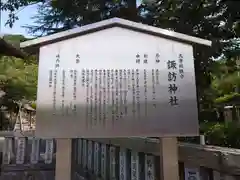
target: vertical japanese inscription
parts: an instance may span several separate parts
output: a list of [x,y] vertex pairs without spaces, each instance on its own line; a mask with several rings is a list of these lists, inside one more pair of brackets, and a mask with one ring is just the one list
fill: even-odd
[[156,52],[155,61],[157,64],[160,63],[160,55],[161,54],[157,53]]
[[56,56],[55,69],[59,68],[60,64],[60,55],[58,53]]
[[118,71],[116,68],[115,73],[115,120],[118,121],[119,119],[119,98],[118,100],[119,96],[118,98],[119,89],[118,84],[119,86],[118,81]]
[[144,58],[143,62],[144,64],[148,64],[148,54],[144,54]]
[[81,86],[84,87],[85,87],[85,86],[86,82],[85,84],[86,80],[86,71],[88,70],[82,69],[81,74]]
[[57,79],[57,74],[60,62],[60,56],[58,53],[56,56],[55,66],[54,75],[53,93],[53,115],[57,114],[56,113],[56,93]]
[[160,74],[159,69],[157,69],[155,70],[156,80],[156,85],[159,85],[160,84],[159,77],[160,79]]
[[80,63],[80,55],[78,53],[76,56],[76,64]]
[[140,64],[140,55],[138,53],[136,56],[136,63],[139,64]]
[[121,119],[123,115],[123,71],[121,68],[119,71],[119,97],[120,101],[119,106],[120,104],[119,109],[119,118]]
[[16,160],[16,164],[23,164],[25,160],[26,144],[26,139],[23,137],[19,137],[21,138],[17,139],[17,145]]
[[53,158],[53,154],[54,146],[53,148],[54,143],[52,139],[48,139],[46,140],[45,141],[46,144],[45,149],[45,156],[44,160],[46,164],[48,164],[52,163]]
[[115,70],[111,69],[111,91],[112,97],[111,95],[112,99],[111,98],[112,102],[112,105],[111,103],[112,107],[111,106],[112,110],[112,115],[111,113],[112,119],[111,117],[112,121],[112,125],[114,125],[115,115],[115,110],[114,112],[115,104],[115,100],[113,99],[115,99],[114,95],[115,97],[114,88],[114,71]]
[[97,104],[98,106],[98,71],[96,68],[95,70],[94,79],[95,77],[94,86],[94,123],[95,127],[97,125],[98,111]]
[[124,88],[124,115],[127,115],[127,91],[128,93],[127,84],[128,86],[127,81],[127,71],[125,68],[123,73],[124,75],[123,74],[124,78],[123,76]]
[[106,115],[109,119],[109,112],[110,98],[110,94],[111,90],[110,87],[111,89],[110,84],[110,71],[111,70],[107,69],[107,113],[106,111],[107,115]]
[[128,86],[127,87],[128,91],[131,91],[131,71],[129,68],[127,71],[127,82]]
[[127,156],[126,149],[122,148],[120,148],[119,155],[119,180],[126,180],[127,178],[127,161],[126,163],[127,158],[126,160]]
[[77,77],[78,73],[77,70],[74,70],[73,81],[73,113],[76,117],[77,113]]
[[136,94],[137,108],[137,114],[139,119],[140,117],[140,111],[141,113],[140,106],[140,93],[139,82],[140,74],[139,69],[136,69]]
[[106,120],[106,71],[104,68],[103,73],[103,126],[105,126]]
[[145,178],[143,179],[148,180],[152,180],[156,179],[155,174],[155,169],[154,156],[145,155]]
[[61,92],[62,99],[61,106],[62,116],[66,115],[65,114],[64,112],[65,108],[65,99],[64,101],[65,95],[65,84],[66,74],[65,70],[62,70],[62,94]]
[[178,99],[176,95],[176,90],[177,92],[178,88],[176,84],[177,73],[176,72],[177,68],[177,64],[175,60],[168,60],[167,65],[168,71],[169,69],[168,76],[168,83],[169,81],[168,91],[170,95],[169,99],[169,103],[171,106],[175,106],[178,105]]
[[91,69],[90,80],[90,120],[89,118],[90,122],[90,126],[92,126],[93,116],[93,73],[94,75],[93,69]]
[[[131,70],[129,69],[127,69],[127,73],[126,84],[127,85],[126,90],[127,92],[131,92]],[[126,103],[125,110],[125,115],[128,115],[129,111],[128,112],[128,107],[126,106],[128,106]]]
[[[89,69],[86,69],[86,113],[85,111],[86,122],[87,128],[88,126],[89,121],[91,117],[91,115],[89,109],[89,103],[90,99],[89,98],[89,79],[90,73]],[[81,71],[85,71],[84,69]],[[83,77],[83,72],[82,75]],[[84,75],[85,77],[85,74]]]
[[180,53],[178,57],[179,63],[179,74],[181,79],[185,78],[184,77],[184,72],[183,59],[183,55]]
[[131,75],[132,84],[131,82],[132,86],[132,99],[133,97],[132,102],[132,110],[133,118],[135,121],[136,109],[136,96],[135,81],[135,71],[133,68],[131,71],[132,74]]
[[102,70],[100,68],[98,77],[99,81],[99,94],[98,101],[99,99],[98,104],[99,111],[98,109],[98,115],[97,115],[99,119],[99,124],[102,124],[102,113],[103,115],[102,106],[103,106],[102,101],[103,97],[102,99],[103,93],[103,81],[102,83],[103,79],[102,80],[103,76],[102,77],[103,73]]
[[53,115],[57,114],[56,113],[56,91],[57,77],[57,71],[55,68],[54,73],[54,78],[53,93]]
[[152,69],[152,100],[153,104],[152,104],[155,109],[156,107],[156,80],[155,76],[156,78],[155,73],[155,69]]
[[145,117],[147,117],[147,110],[148,112],[147,108],[148,110],[147,105],[147,100],[148,102],[147,93],[147,71],[148,70],[144,69],[144,106],[145,110],[144,108],[145,112]]
[[49,70],[49,88],[53,87],[52,86],[53,80],[53,70]]

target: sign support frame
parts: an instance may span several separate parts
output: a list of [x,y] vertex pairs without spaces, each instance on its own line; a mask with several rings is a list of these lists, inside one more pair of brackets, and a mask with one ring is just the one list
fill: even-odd
[[72,170],[72,139],[56,139],[57,148],[56,151],[56,163],[55,176],[55,180],[71,180]]
[[160,144],[160,179],[165,180],[179,180],[179,174],[178,155],[178,144],[177,137],[165,137],[161,138],[161,137],[159,138]]

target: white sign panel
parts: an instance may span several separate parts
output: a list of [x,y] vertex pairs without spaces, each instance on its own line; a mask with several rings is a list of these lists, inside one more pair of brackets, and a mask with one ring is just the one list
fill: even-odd
[[199,168],[185,168],[185,180],[200,180]]
[[30,159],[32,164],[37,164],[39,160],[39,149],[40,147],[39,146],[40,140],[35,138],[32,138],[32,144],[31,155],[31,159]]
[[149,155],[145,155],[145,180],[152,180],[156,179],[155,174],[155,167],[154,156]]
[[106,174],[107,168],[106,170],[107,164],[107,151],[106,153],[107,148],[105,144],[101,144],[101,177],[104,179],[106,179]]
[[140,173],[138,172],[140,172],[139,168],[140,170],[139,165],[139,156],[138,152],[136,152],[132,151],[131,154],[131,180],[139,180],[140,178]]
[[45,156],[45,163],[47,164],[51,164],[53,159],[53,153],[54,147],[54,143],[52,139],[46,139],[46,143]]
[[11,157],[12,151],[12,144],[13,138],[9,137],[7,137],[4,139],[3,152],[3,164],[10,164]]
[[91,137],[118,137],[141,136],[192,136],[198,134],[198,120],[195,79],[193,56],[193,49],[191,45],[186,44],[119,27],[114,27],[74,38],[51,44],[40,47],[40,57],[38,87],[36,135],[41,137],[62,138]]
[[126,149],[122,148],[120,148],[119,155],[119,179],[122,180],[127,180],[127,160]]
[[109,169],[110,179],[117,179],[116,176],[116,165],[117,167],[116,162],[116,147],[111,146],[109,149],[109,155],[110,165]]
[[99,175],[99,171],[100,171],[99,167],[101,166],[99,166],[100,160],[99,162],[100,158],[99,159],[100,155],[100,144],[98,142],[94,142],[94,171],[96,175]]
[[82,162],[83,168],[87,168],[87,140],[84,139],[83,142],[83,151]]
[[77,148],[78,146],[77,150],[78,148],[77,158],[78,156],[78,164],[81,165],[82,165],[82,154],[83,150],[82,152],[83,146],[82,144],[83,140],[82,139],[78,139]]
[[16,160],[16,164],[23,164],[25,160],[25,156],[26,144],[26,139],[21,137],[17,139],[17,145]]
[[88,141],[88,158],[87,156],[88,160],[88,164],[87,162],[88,170],[92,170],[92,166],[93,152],[93,142],[92,141]]

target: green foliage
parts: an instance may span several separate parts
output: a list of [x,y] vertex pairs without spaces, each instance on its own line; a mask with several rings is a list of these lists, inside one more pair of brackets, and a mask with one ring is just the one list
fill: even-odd
[[206,138],[206,143],[208,144],[220,146],[236,148],[240,148],[240,124],[236,122],[222,123],[212,123],[206,122],[201,124],[201,131],[205,133],[204,134]]
[[6,93],[5,95],[2,99],[2,105],[6,105],[8,107],[14,104],[14,102],[23,100],[24,99],[31,100],[35,100],[36,99],[37,77],[37,65],[35,64],[28,64],[23,61],[23,60],[10,57],[2,57],[0,60],[0,89]]
[[239,103],[240,99],[240,94],[238,93],[233,93],[229,94],[225,94],[225,95],[220,97],[216,99],[215,98],[215,103],[218,104],[222,104],[232,102],[234,104],[238,101]]
[[222,75],[222,77],[221,78],[217,78],[212,81],[212,89],[213,89],[217,92],[219,96],[223,96],[223,95],[231,93],[236,91],[239,86],[240,88],[240,75],[238,75],[238,72],[233,72],[235,73],[229,74],[230,73]]
[[[1,10],[9,10],[9,18],[7,22],[11,27],[17,18],[16,11],[31,4],[39,4],[38,13],[34,18],[36,21],[36,26],[27,27],[32,34],[40,35],[50,34],[102,20],[113,17],[120,17],[171,30],[211,40],[213,44],[211,48],[202,46],[197,44],[193,46],[195,62],[197,86],[200,104],[201,120],[210,119],[214,119],[215,109],[216,103],[221,103],[226,102],[239,96],[233,93],[238,89],[239,94],[240,79],[237,73],[235,58],[240,55],[240,28],[239,13],[240,1],[210,0],[157,0],[152,3],[148,1],[142,1],[140,6],[136,8],[136,0],[70,0],[66,1],[26,0],[7,0],[1,3]],[[7,66],[8,71],[5,70],[3,74],[0,73],[0,80],[5,83],[4,87],[9,95],[7,99],[19,99],[23,98],[34,99],[33,90],[37,83],[33,80],[22,80],[26,77],[30,78],[28,73],[31,68],[35,69],[36,60],[33,57],[28,63],[29,69],[17,64]],[[220,145],[234,145],[238,148],[239,126],[216,124],[202,128],[212,144]],[[221,56],[225,59],[218,62],[212,60],[217,57]]]
[[217,58],[222,54],[229,58],[237,55],[229,52],[237,52],[240,48],[235,44],[239,43],[235,39],[240,37],[239,28],[236,24],[239,24],[239,17],[237,7],[237,5],[240,5],[240,1],[223,1],[205,0],[207,1],[197,0],[193,1],[187,0],[182,1],[178,0],[169,0],[167,1],[160,1],[154,5],[143,5],[143,8],[148,11],[144,16],[143,22],[152,25],[184,33],[190,35],[208,39],[213,43],[211,48],[205,47],[198,45],[194,45],[194,52],[196,73],[196,77],[198,92],[200,98],[200,102],[203,108],[209,108],[205,102],[209,101],[209,97],[205,94],[207,89],[211,83],[212,75],[211,71],[213,67],[211,67],[215,64],[212,57]]
[[[32,56],[25,60],[19,59],[12,57],[2,56],[0,59],[0,90],[5,92],[5,96],[1,97],[0,106],[5,106],[11,111],[15,111],[17,108],[16,102],[24,100],[36,100],[37,77],[38,73],[37,74],[38,69],[37,64],[36,57]],[[20,42],[26,40],[25,36],[19,35],[5,35],[4,38],[6,40],[19,47]]]
[[36,104],[37,103],[33,102],[30,104],[32,108],[36,110]]
[[[37,81],[38,70],[36,57],[32,56],[24,60],[12,57],[2,56],[0,59],[0,92],[4,92],[4,95],[0,96],[0,130],[6,129],[9,125],[10,120],[7,115],[14,113],[18,112],[18,102],[27,101],[36,101]],[[3,38],[14,45],[19,47],[20,42],[27,40],[24,36],[20,35],[5,35]],[[4,110],[2,109],[4,106]]]
[[5,35],[4,34],[3,39],[13,44],[16,44],[18,47],[21,41],[22,42],[28,40],[27,38],[26,38],[22,35]]

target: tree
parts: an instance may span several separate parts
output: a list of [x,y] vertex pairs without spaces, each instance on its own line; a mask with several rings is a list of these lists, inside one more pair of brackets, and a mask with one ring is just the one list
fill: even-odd
[[202,108],[208,108],[209,101],[208,103],[206,91],[211,83],[212,78],[211,73],[212,65],[214,65],[213,59],[223,55],[229,59],[237,54],[240,50],[239,45],[237,40],[240,36],[239,11],[237,7],[240,6],[240,2],[236,1],[210,0],[197,0],[193,1],[189,0],[169,0],[167,1],[158,1],[158,3],[151,5],[142,4],[142,8],[144,8],[146,12],[143,19],[144,23],[150,24],[155,26],[173,30],[179,32],[211,40],[213,44],[211,48],[207,48],[199,45],[194,45],[194,52],[196,73],[196,77],[198,92],[200,99],[200,103],[203,104]]
[[26,63],[22,60],[10,57],[3,57],[0,61],[0,87],[1,91],[5,92],[5,94],[1,99],[1,106],[5,106],[9,108],[10,109],[14,106],[15,102],[20,101],[24,99],[30,100],[34,100],[36,99],[37,77],[37,65],[35,64],[28,64]]
[[84,25],[112,17],[120,17],[167,29],[211,40],[213,44],[211,48],[200,46],[202,45],[194,45],[194,52],[196,72],[196,77],[198,93],[202,109],[210,108],[209,103],[210,103],[209,96],[212,92],[209,92],[209,87],[213,78],[211,71],[215,63],[212,59],[222,56],[226,57],[228,63],[232,63],[231,59],[239,54],[240,50],[239,44],[240,30],[239,11],[240,1],[210,0],[155,0],[154,3],[148,3],[151,1],[143,1],[139,7],[136,7],[136,0],[70,0],[66,1],[22,0],[7,0],[1,7],[5,10],[10,10],[9,24],[11,25],[14,21],[13,15],[15,10],[32,3],[39,3],[39,9],[38,16],[35,17],[37,25],[28,27],[32,33],[38,33],[39,31],[43,34],[49,34],[61,31],[78,26]]
[[[0,128],[5,130],[8,126],[9,120],[7,114],[17,113],[19,108],[18,103],[25,100],[32,101],[36,100],[37,80],[37,72],[38,68],[36,62],[36,58],[32,57],[29,59],[24,60],[12,57],[2,56],[0,59],[0,123],[1,121]],[[8,35],[3,37],[4,39],[8,39],[14,44],[19,46],[20,40],[27,39],[22,36],[16,35]]]
[[36,20],[37,26],[27,26],[30,32],[35,34],[41,33],[40,35],[50,34],[72,28],[78,26],[84,25],[105,19],[113,17],[120,17],[128,19],[135,21],[138,21],[137,9],[136,4],[136,0],[80,0],[82,1],[76,0],[61,1],[55,0],[56,1],[36,0],[7,0],[4,4],[3,2],[0,9],[9,11],[9,20],[5,23],[11,27],[18,18],[15,12],[29,5],[35,4],[39,4],[38,10],[38,14],[36,17],[32,17]]

